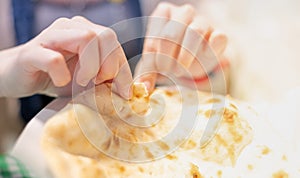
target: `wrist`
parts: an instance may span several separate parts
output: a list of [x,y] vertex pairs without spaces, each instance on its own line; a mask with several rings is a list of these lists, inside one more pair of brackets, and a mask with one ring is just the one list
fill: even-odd
[[13,78],[11,78],[13,73],[13,69],[17,67],[15,64],[18,59],[20,55],[21,50],[23,45],[21,46],[19,46],[8,49],[6,49],[2,51],[0,51],[0,97],[4,97],[11,96],[9,91],[13,88],[10,88],[15,86],[10,86],[10,83],[14,83],[15,82]]
[[192,88],[197,88],[197,90],[222,94],[227,94],[228,92],[228,77],[229,65],[229,61],[225,59],[225,60],[220,61],[220,63],[216,66],[207,74],[201,77],[193,78],[182,78],[182,81],[185,86]]
[[210,71],[204,75],[199,77],[196,77],[192,78],[182,77],[183,80],[195,83],[196,84],[201,84],[209,82],[211,80],[217,75],[221,72],[222,72],[222,70],[229,67],[229,61],[226,59],[221,60],[211,71]]
[[199,83],[207,82],[213,79],[218,73],[222,72],[222,70],[228,67],[229,67],[229,61],[226,59],[221,60],[210,72],[208,72],[205,76],[201,77],[193,78],[194,82]]

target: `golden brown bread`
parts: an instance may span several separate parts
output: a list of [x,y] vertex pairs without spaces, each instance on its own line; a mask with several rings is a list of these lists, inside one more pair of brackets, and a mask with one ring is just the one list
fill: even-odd
[[[76,177],[193,177],[242,177],[262,175],[278,175],[274,169],[262,173],[259,167],[255,164],[257,156],[266,157],[269,153],[262,151],[258,154],[256,149],[260,142],[252,142],[255,137],[252,127],[246,119],[240,114],[242,109],[254,113],[248,108],[240,108],[231,97],[215,96],[205,93],[192,91],[180,92],[171,88],[164,88],[156,89],[150,96],[143,94],[143,90],[135,90],[134,98],[127,102],[111,92],[109,85],[100,85],[95,90],[95,96],[86,93],[80,101],[85,101],[89,107],[75,102],[70,104],[47,122],[41,142],[44,153],[50,169],[54,176],[59,178]],[[201,147],[200,141],[206,126],[209,121],[221,117],[221,123],[214,125],[218,127],[216,135],[205,147]],[[193,115],[196,119],[191,131],[187,125],[182,124],[182,127],[176,127],[182,118],[187,122],[193,122]],[[90,107],[94,97],[97,108]],[[174,133],[170,140],[163,137]],[[171,132],[177,129],[182,129],[178,132]],[[153,117],[159,121],[153,122]],[[182,113],[186,114],[181,118]],[[181,108],[183,102],[185,106]],[[148,111],[149,107],[153,110]],[[267,159],[268,164],[271,161]]]

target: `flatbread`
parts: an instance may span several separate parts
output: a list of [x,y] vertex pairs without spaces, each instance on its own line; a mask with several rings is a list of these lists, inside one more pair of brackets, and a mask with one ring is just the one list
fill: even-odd
[[[80,99],[76,99],[47,122],[42,136],[41,145],[51,172],[54,177],[62,178],[107,177],[224,177],[300,177],[300,166],[293,160],[291,154],[285,149],[278,149],[278,141],[270,140],[270,138],[280,138],[270,129],[259,127],[264,124],[257,117],[255,112],[250,107],[245,106],[231,98],[180,88],[157,88],[150,96],[141,85],[135,85],[133,98],[129,101],[124,100],[117,95],[112,93],[110,85],[105,84],[96,87],[93,91],[85,93]],[[207,139],[204,145],[200,141],[206,133],[216,129],[216,133],[212,139]],[[215,128],[207,128],[208,124]]]

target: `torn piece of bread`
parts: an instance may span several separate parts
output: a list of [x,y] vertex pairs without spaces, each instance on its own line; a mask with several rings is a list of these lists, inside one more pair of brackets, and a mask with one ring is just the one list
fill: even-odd
[[133,88],[133,97],[129,100],[129,104],[132,111],[140,115],[146,114],[147,112],[150,108],[149,103],[149,94],[147,89],[144,83],[134,83]]

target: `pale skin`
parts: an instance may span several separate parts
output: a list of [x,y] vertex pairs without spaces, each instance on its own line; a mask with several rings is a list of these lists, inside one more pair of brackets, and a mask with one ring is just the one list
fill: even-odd
[[180,79],[188,86],[193,83],[197,85],[198,89],[202,89],[203,83],[196,81],[217,66],[224,58],[223,53],[227,44],[227,37],[222,33],[214,29],[206,20],[206,19],[198,15],[193,7],[189,5],[178,6],[168,3],[162,2],[158,6],[151,15],[147,29],[142,58],[138,65],[135,75],[138,81],[145,82],[149,91],[153,90],[157,81],[160,77],[156,72],[150,73],[148,71],[167,72],[175,74]]
[[[110,29],[106,27],[94,24],[82,17],[75,17],[71,19],[62,18],[57,20],[37,36],[26,44],[13,48],[5,50],[0,53],[0,96],[13,97],[27,96],[36,93],[44,93],[52,95],[61,96],[71,95],[71,82],[77,61],[79,61],[79,66],[78,75],[74,78],[77,84],[85,87],[91,80],[97,85],[109,80],[115,79],[116,92],[125,98],[130,98],[130,86],[132,83],[132,76],[123,50],[117,39],[116,34]],[[120,73],[117,78],[118,71]]]
[[[85,86],[91,81],[97,85],[107,81],[113,80],[115,85],[114,91],[124,98],[131,98],[131,86],[133,81],[129,67],[123,50],[117,39],[115,32],[109,28],[99,25],[94,24],[82,17],[75,17],[71,19],[62,18],[57,20],[40,34],[26,44],[0,52],[0,96],[13,97],[29,96],[35,93],[43,93],[58,96],[71,96],[71,82],[73,78],[80,86]],[[197,15],[194,8],[189,5],[178,6],[168,3],[160,3],[151,16],[154,20],[150,19],[147,29],[143,52],[143,56],[137,67],[136,71],[137,81],[144,82],[150,92],[154,89],[155,84],[159,79],[159,75],[152,73],[146,73],[150,70],[157,71],[166,71],[176,73],[176,75],[187,83],[194,83],[197,78],[202,77],[205,73],[214,68],[223,57],[223,53],[227,43],[227,37],[223,34],[215,30],[207,23],[203,17]],[[79,62],[79,69],[77,75],[73,77],[75,67],[77,62]],[[173,60],[166,60],[163,58],[169,58]],[[202,85],[202,83],[195,83],[198,85]]]

